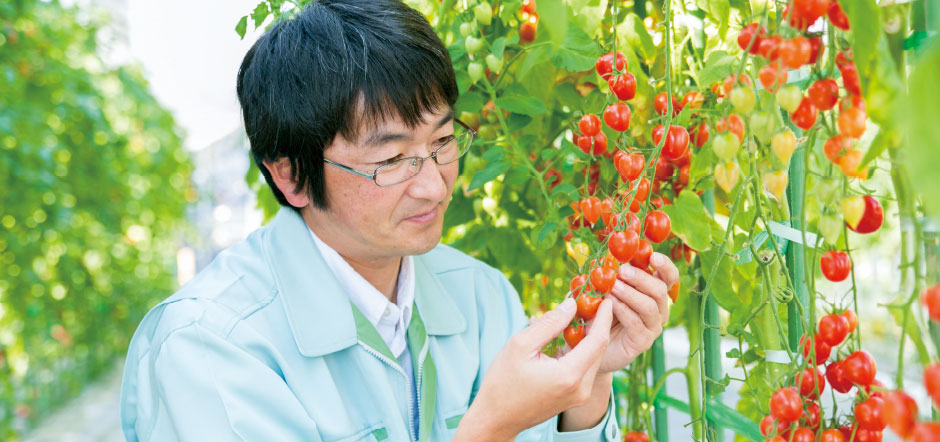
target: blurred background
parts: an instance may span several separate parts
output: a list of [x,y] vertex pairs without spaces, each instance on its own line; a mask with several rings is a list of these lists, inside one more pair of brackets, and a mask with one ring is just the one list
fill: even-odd
[[[117,406],[123,360],[130,337],[146,311],[195,275],[219,251],[239,241],[263,223],[264,215],[256,199],[257,177],[249,175],[248,149],[235,92],[235,76],[242,57],[259,34],[252,29],[240,40],[234,25],[254,8],[258,0],[143,1],[139,0],[58,1],[6,0],[0,2],[0,440],[71,441],[119,441],[120,435]],[[870,300],[858,314],[866,319],[865,340],[879,362],[879,377],[892,378],[898,331],[883,304],[896,295],[899,258],[897,208],[888,202],[884,233],[861,244],[855,258],[860,296]],[[666,330],[667,361],[670,367],[686,365],[688,340],[681,328]],[[923,405],[927,400],[914,369],[910,391]],[[683,396],[684,384],[677,380],[666,387],[674,396]],[[875,187],[890,187],[886,173],[875,176]],[[734,386],[726,394],[728,404],[737,402]],[[676,441],[685,429],[677,426]],[[723,368],[734,376],[736,367]]]

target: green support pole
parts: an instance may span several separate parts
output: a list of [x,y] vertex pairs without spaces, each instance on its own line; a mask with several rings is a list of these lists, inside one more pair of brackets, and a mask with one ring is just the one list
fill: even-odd
[[[720,337],[718,327],[720,327],[719,308],[713,298],[709,297],[706,301],[705,309],[704,340],[704,362],[706,379],[719,380],[723,377],[721,364]],[[708,420],[708,432],[714,442],[724,442],[723,428],[712,420]],[[702,196],[703,204],[710,214],[714,215],[714,189],[707,189]],[[714,391],[714,384],[706,383],[706,393],[711,401],[721,402],[721,394]],[[703,277],[699,284],[704,286],[705,282]]]
[[[791,351],[798,352],[799,340],[803,332],[802,321],[796,301],[806,309],[810,304],[809,299],[809,292],[806,278],[803,245],[796,242],[790,242],[786,254],[788,272],[796,290],[796,296],[788,305],[788,332],[789,344]],[[789,181],[787,192],[789,206],[791,226],[795,229],[802,230],[802,215],[804,210],[802,196],[805,184],[804,158],[805,150],[799,150],[793,154],[790,162]],[[806,150],[813,146],[805,146]]]
[[[664,375],[665,371],[665,357],[663,339],[662,335],[655,340],[652,349],[653,353],[652,356],[653,384],[657,383]],[[655,435],[657,441],[664,442],[669,440],[668,435],[668,429],[667,410],[665,406],[654,401]],[[665,395],[667,389],[664,381],[660,393]]]

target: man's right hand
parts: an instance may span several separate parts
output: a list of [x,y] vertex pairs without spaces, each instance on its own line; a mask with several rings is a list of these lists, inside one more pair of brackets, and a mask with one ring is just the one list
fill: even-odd
[[612,318],[612,300],[603,301],[594,320],[588,326],[585,338],[573,349],[558,358],[549,357],[541,352],[542,348],[568,326],[576,312],[575,302],[569,298],[555,309],[532,322],[529,327],[512,336],[504,347],[493,359],[476,397],[458,427],[453,441],[511,441],[521,432],[545,421],[565,410],[585,404],[590,398],[600,363],[608,345]]

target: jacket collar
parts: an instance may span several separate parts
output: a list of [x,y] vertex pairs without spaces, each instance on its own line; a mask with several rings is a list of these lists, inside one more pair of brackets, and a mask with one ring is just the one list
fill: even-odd
[[[266,229],[263,242],[263,253],[271,269],[277,289],[282,300],[289,325],[300,353],[309,357],[321,356],[355,345],[359,339],[350,301],[317,249],[302,217],[290,208],[282,207]],[[466,328],[466,320],[451,299],[443,285],[425,261],[425,255],[415,256],[415,302],[429,335],[448,335],[463,332]]]

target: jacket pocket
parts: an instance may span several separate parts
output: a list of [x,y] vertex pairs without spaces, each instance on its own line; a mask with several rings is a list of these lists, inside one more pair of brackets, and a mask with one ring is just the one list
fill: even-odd
[[336,439],[332,439],[328,442],[381,442],[389,439],[388,433],[384,423],[380,422],[357,431],[350,435]]

